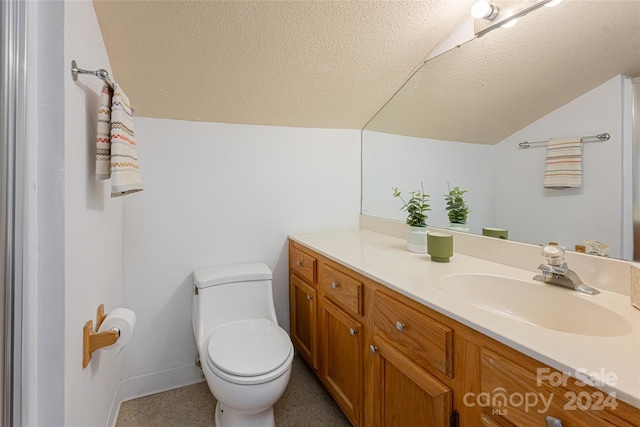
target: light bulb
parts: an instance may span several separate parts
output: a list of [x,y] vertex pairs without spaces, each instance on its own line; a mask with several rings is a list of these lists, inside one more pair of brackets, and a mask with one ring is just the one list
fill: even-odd
[[497,16],[499,9],[491,4],[485,0],[480,0],[473,5],[471,9],[471,15],[473,18],[480,19],[484,18],[489,20],[493,20]]

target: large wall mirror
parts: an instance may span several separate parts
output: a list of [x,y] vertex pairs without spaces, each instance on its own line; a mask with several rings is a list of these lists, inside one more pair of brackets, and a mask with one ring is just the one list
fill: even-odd
[[[449,225],[444,198],[449,186],[469,190],[465,195],[471,210],[467,225],[470,232],[481,233],[483,227],[508,228],[509,239],[537,244],[553,241],[572,250],[584,241],[599,241],[609,246],[608,256],[631,259],[633,255],[633,220],[632,169],[634,78],[640,76],[640,1],[565,1],[553,8],[543,7],[525,16],[512,28],[499,28],[428,61],[366,126],[362,134],[362,214],[403,221],[406,213],[400,211],[401,203],[393,197],[392,186],[406,192],[420,189],[421,182],[432,203],[427,225],[445,228]],[[579,188],[551,189],[543,187],[547,139],[592,136],[608,132],[610,139],[604,142],[584,142],[582,153],[582,183]],[[519,146],[523,141],[542,142],[526,148]]]

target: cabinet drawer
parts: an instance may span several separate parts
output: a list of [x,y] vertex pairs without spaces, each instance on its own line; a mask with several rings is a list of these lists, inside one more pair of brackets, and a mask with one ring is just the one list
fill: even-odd
[[428,370],[433,366],[448,376],[453,378],[452,357],[453,353],[452,342],[453,330],[441,324],[400,302],[384,294],[377,292],[374,299],[374,325],[377,332],[382,332],[390,341],[395,343],[399,350],[412,359],[421,367]]
[[322,272],[321,285],[325,296],[329,298],[335,303],[351,313],[363,315],[363,284],[359,281],[335,269],[328,265],[324,265]]
[[290,245],[289,262],[290,268],[294,271],[301,277],[308,281],[309,283],[316,284],[316,271],[317,261],[315,257],[301,250],[296,245]]
[[[583,384],[578,386],[575,379],[534,361],[518,356],[516,362],[496,352],[483,347],[481,357],[481,389],[491,407],[491,411],[516,425],[546,425],[545,416],[551,416],[561,420],[565,427],[602,427],[607,426],[630,427],[633,425],[622,420],[609,411],[616,412],[611,406],[617,406],[614,398],[601,391]],[[470,399],[470,401],[480,404],[477,400]]]

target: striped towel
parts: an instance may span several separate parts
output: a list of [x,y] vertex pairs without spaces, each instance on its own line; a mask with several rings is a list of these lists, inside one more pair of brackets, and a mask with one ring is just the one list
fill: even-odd
[[544,177],[544,187],[552,189],[577,188],[581,187],[582,183],[582,142],[580,138],[560,138],[556,139],[550,139],[547,143],[547,153]]
[[132,119],[133,115],[128,98],[116,82],[112,93],[109,85],[105,83],[100,98],[100,103],[98,121],[96,163],[96,179],[111,179],[111,197],[121,196],[143,190],[136,150]]
[[111,121],[111,107],[112,89],[105,81],[99,99],[99,106],[97,128],[96,164],[96,179],[103,180],[110,178],[110,165],[111,161],[110,148],[111,143],[110,139]]
[[112,184],[111,197],[115,197],[133,193],[138,191],[142,191],[142,183],[136,151],[136,145],[134,137],[133,122],[133,112],[130,106],[129,99],[116,82],[115,84],[111,107],[111,129],[110,133],[111,145],[111,176]]

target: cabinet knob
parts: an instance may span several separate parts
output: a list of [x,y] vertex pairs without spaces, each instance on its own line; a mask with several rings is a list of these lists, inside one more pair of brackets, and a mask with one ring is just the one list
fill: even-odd
[[306,296],[307,300],[311,301],[312,299],[312,295],[307,294]]
[[339,287],[339,284],[335,282],[332,282],[331,286],[334,290],[335,289]]
[[298,267],[302,267],[302,263],[303,265],[302,261],[298,260],[297,262],[296,260],[296,264]]
[[396,323],[396,329],[399,331],[403,331],[405,327],[405,324],[399,321],[397,322]]
[[374,354],[375,352],[376,354],[377,348],[378,350],[377,346],[376,346],[372,344],[372,345],[369,346],[370,353]]
[[563,425],[562,421],[558,418],[550,416],[546,416],[545,420],[546,422],[546,426],[549,427],[563,427]]
[[351,336],[355,336],[357,333],[357,331],[355,329],[351,328],[350,327],[349,332]]

